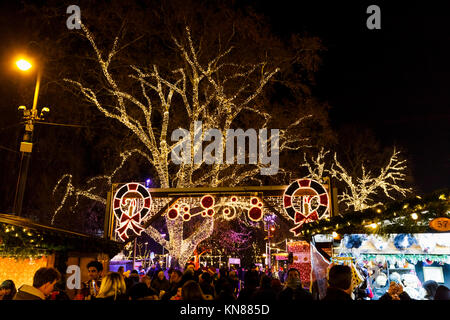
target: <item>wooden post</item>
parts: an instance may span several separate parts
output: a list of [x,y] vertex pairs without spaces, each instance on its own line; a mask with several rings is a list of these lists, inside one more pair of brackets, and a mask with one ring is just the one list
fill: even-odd
[[137,269],[135,268],[136,256],[136,244],[137,240],[135,237],[134,241],[134,245],[133,256],[133,270]]

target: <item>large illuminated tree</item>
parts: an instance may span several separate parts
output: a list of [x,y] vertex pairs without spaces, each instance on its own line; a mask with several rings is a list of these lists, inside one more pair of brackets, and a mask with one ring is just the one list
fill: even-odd
[[395,199],[400,196],[404,197],[413,190],[405,186],[406,175],[407,169],[406,160],[402,159],[400,152],[394,148],[393,151],[386,164],[381,167],[368,169],[363,162],[359,164],[360,170],[360,174],[356,175],[343,165],[338,159],[337,153],[334,153],[333,159],[327,159],[328,152],[322,148],[318,154],[309,160],[304,155],[304,163],[301,165],[307,168],[309,177],[318,180],[325,176],[330,176],[341,182],[343,187],[338,196],[340,203],[344,204],[347,210],[356,211],[360,211],[380,204],[375,200],[383,196],[387,199]]
[[[105,188],[99,188],[98,184],[111,185],[119,169],[134,156],[141,156],[155,171],[161,188],[175,187],[224,186],[234,186],[252,181],[262,182],[261,170],[269,165],[259,162],[254,165],[240,165],[225,163],[206,164],[204,158],[198,163],[194,163],[194,156],[200,144],[195,144],[191,150],[191,162],[178,165],[171,162],[171,151],[183,141],[171,142],[171,132],[178,128],[186,128],[193,142],[196,121],[203,121],[202,133],[211,128],[219,129],[226,142],[227,129],[239,128],[243,123],[252,128],[279,128],[279,153],[288,150],[298,150],[309,145],[310,141],[307,133],[303,128],[312,117],[311,108],[320,108],[304,95],[304,104],[297,107],[294,113],[282,115],[283,111],[278,112],[275,117],[265,98],[265,91],[268,84],[275,81],[287,87],[294,87],[286,75],[280,75],[281,67],[274,65],[272,57],[260,60],[246,58],[246,52],[237,53],[233,45],[235,30],[229,31],[229,37],[223,40],[219,34],[213,43],[205,44],[206,40],[193,37],[191,27],[187,25],[178,36],[172,34],[168,46],[177,54],[174,60],[161,66],[151,62],[152,52],[148,53],[148,62],[139,64],[127,63],[127,74],[116,72],[124,66],[122,54],[131,43],[122,43],[125,22],[109,47],[95,37],[94,33],[82,22],[81,34],[88,40],[100,73],[95,79],[101,83],[100,89],[82,79],[65,78],[66,83],[77,89],[81,96],[105,116],[113,120],[137,139],[137,147],[121,153],[121,163],[109,173],[90,179],[85,186],[77,187],[72,184],[72,175],[66,174],[59,181],[53,192],[63,191],[62,201],[55,211],[53,221],[59,213],[69,197],[86,198],[105,203]],[[182,265],[187,261],[197,245],[213,233],[214,219],[205,217],[200,227],[186,232],[186,224],[181,219],[171,220],[167,218],[166,222],[170,240],[163,239],[158,230],[151,226],[145,230],[149,235],[168,250]],[[284,65],[299,64],[299,59],[305,59],[301,63],[314,65],[313,57],[320,47],[313,38],[301,43],[296,55],[279,63]],[[282,176],[287,172],[281,167],[278,176]],[[269,145],[274,143],[273,136],[269,136],[268,141]],[[279,122],[288,117],[289,122]],[[221,149],[225,155],[225,143]]]

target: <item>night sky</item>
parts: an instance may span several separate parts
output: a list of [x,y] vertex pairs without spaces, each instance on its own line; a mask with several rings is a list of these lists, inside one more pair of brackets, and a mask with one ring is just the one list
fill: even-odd
[[[331,104],[330,117],[334,129],[346,124],[357,124],[372,128],[383,146],[396,145],[406,150],[418,192],[429,192],[448,186],[450,153],[449,149],[450,53],[450,36],[448,22],[448,7],[440,2],[432,3],[424,1],[389,1],[254,1],[247,0],[242,3],[253,6],[255,10],[267,16],[276,32],[284,36],[294,33],[303,32],[320,37],[327,49],[323,57],[323,65],[317,75],[317,84],[313,91],[315,96]],[[14,11],[15,5],[9,4],[2,7],[2,43],[14,44],[14,38],[20,39],[20,24]],[[3,72],[0,76],[2,99],[2,115],[7,108],[14,108],[16,90],[12,90],[8,72]],[[381,7],[381,30],[368,30],[366,26],[366,7],[375,3]],[[2,135],[13,134],[15,139],[17,134],[3,128],[18,122],[16,118],[9,120],[4,117],[0,123]],[[3,45],[1,59],[6,57],[7,48]],[[1,65],[5,66],[7,62],[2,61]]]
[[[330,112],[331,124],[336,128],[345,124],[358,124],[371,128],[384,146],[395,145],[406,149],[418,191],[427,193],[448,186],[450,174],[450,138],[449,134],[450,114],[450,29],[448,23],[448,6],[444,2],[408,1],[294,1],[260,2],[256,1],[258,9],[270,16],[274,27],[280,34],[307,30],[309,34],[320,36],[327,49],[319,76],[315,95],[329,102],[332,108]],[[370,30],[366,28],[367,6],[377,4],[381,10],[381,30]]]

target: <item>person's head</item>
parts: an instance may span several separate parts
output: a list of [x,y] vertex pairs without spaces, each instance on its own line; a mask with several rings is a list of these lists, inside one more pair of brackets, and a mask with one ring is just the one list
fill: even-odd
[[333,265],[329,271],[329,275],[328,282],[329,286],[340,289],[350,294],[352,291],[352,271],[350,267],[345,265]]
[[150,277],[146,275],[147,276],[143,276],[141,280],[142,282],[143,283],[147,285],[147,287],[150,287],[151,285],[151,279]]
[[188,262],[185,267],[185,271],[192,270],[193,272],[195,268],[195,264],[191,262]]
[[294,279],[299,279],[300,281],[300,272],[295,268],[290,268],[287,275],[287,281]]
[[181,281],[182,277],[183,274],[182,274],[180,270],[173,270],[173,271],[170,276],[170,282],[173,283],[177,283]]
[[103,269],[103,265],[99,261],[93,260],[87,264],[88,274],[90,280],[98,280],[101,276]]
[[237,273],[236,270],[231,270],[229,273],[229,277],[232,278],[236,278],[237,277]]
[[150,288],[144,283],[138,283],[136,284],[130,288],[130,293],[129,293],[131,301],[132,300],[158,300],[158,297],[155,291]]
[[246,287],[251,288],[256,288],[259,284],[259,276],[257,271],[255,270],[251,271],[249,271],[246,277],[245,284]]
[[434,300],[450,300],[450,289],[443,285],[439,285],[436,290],[435,297],[434,295]]
[[118,269],[118,273],[122,274],[123,276],[124,271],[124,267],[122,266],[121,265]]
[[272,278],[266,275],[263,275],[261,278],[260,283],[260,287],[263,289],[267,289],[271,288],[271,284]]
[[199,283],[201,284],[205,283],[203,284],[211,284],[212,280],[212,279],[211,275],[207,272],[203,272],[203,273],[199,275]]
[[425,297],[429,299],[434,299],[435,294],[438,287],[439,286],[437,282],[433,280],[427,280],[429,281],[425,281],[422,286],[425,291]]
[[208,269],[208,273],[212,276],[210,277],[214,277],[216,274],[216,268],[212,266],[211,265]]
[[0,300],[2,296],[3,298],[3,300],[12,300],[17,291],[14,282],[11,280],[5,280],[0,286]]
[[159,271],[157,276],[159,280],[163,281],[161,280],[165,279],[165,276],[164,271]]
[[282,289],[282,285],[280,280],[278,279],[272,279],[271,282],[271,287],[276,291],[280,291]]
[[183,285],[182,290],[182,300],[191,301],[199,301],[204,300],[203,292],[202,292],[200,287],[198,283],[192,280],[189,280]]
[[61,274],[56,269],[52,268],[47,268],[43,267],[43,268],[38,269],[34,275],[33,280],[33,286],[42,292],[46,296],[50,295],[54,289],[55,284],[61,279]]
[[219,269],[219,278],[223,278],[221,279],[228,277],[228,269],[225,267],[223,267]]
[[102,279],[101,285],[97,297],[100,298],[104,298],[112,296],[116,297],[122,295],[126,293],[126,285],[123,277],[119,273],[115,272],[111,272]]

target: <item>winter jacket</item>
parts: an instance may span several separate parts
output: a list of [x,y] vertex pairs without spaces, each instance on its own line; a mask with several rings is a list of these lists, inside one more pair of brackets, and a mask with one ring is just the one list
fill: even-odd
[[32,286],[26,285],[22,285],[18,290],[13,300],[45,300],[46,298],[44,294],[38,289]]
[[165,279],[161,280],[158,278],[151,281],[151,288],[155,290],[157,293],[158,296],[161,290],[166,291],[170,288],[169,287],[170,284],[168,280],[164,278]]
[[278,300],[282,301],[303,300],[313,300],[312,295],[308,290],[304,289],[300,286],[296,288],[295,289],[291,287],[287,287],[280,292],[278,296]]
[[330,301],[349,301],[353,300],[349,294],[340,289],[332,287],[329,287],[327,290],[326,296],[321,300]]

